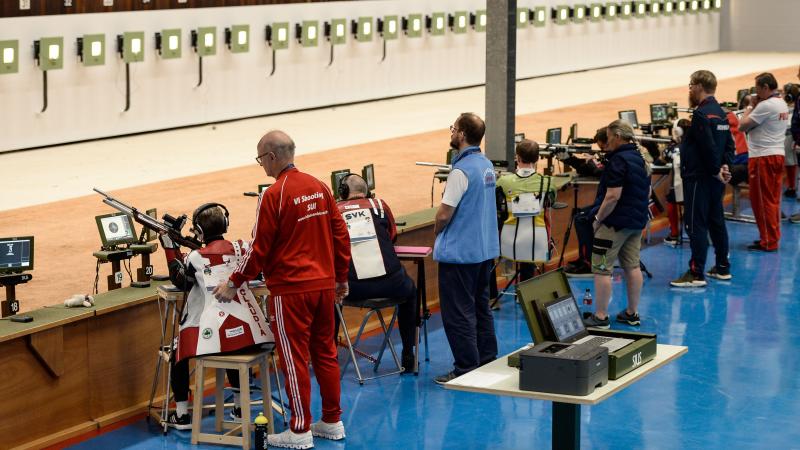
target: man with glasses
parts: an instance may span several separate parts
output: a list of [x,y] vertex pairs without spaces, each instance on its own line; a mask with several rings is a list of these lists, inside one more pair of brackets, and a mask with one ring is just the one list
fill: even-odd
[[453,371],[435,378],[436,383],[443,384],[496,358],[497,345],[492,315],[489,306],[489,292],[490,274],[494,259],[500,254],[496,212],[496,179],[492,163],[482,154],[479,146],[485,133],[485,125],[482,119],[473,113],[462,113],[451,127],[451,147],[459,150],[454,158],[441,204],[436,214],[434,231],[436,236],[433,257],[438,263],[439,295],[444,328],[455,361]]
[[[313,436],[336,440],[346,437],[341,418],[339,369],[334,338],[334,301],[341,301],[348,293],[348,274],[350,258],[350,244],[348,231],[331,192],[324,183],[298,170],[293,164],[295,145],[291,138],[281,131],[273,131],[266,134],[258,143],[256,160],[269,177],[275,178],[276,182],[261,194],[251,245],[227,282],[215,287],[214,294],[219,301],[231,301],[239,287],[263,272],[271,295],[270,308],[271,325],[276,340],[292,414],[290,430],[268,436],[269,446],[303,449],[314,447]],[[322,400],[322,419],[311,424],[309,359],[313,364]]]
[[[722,201],[725,185],[731,178],[730,168],[735,150],[735,145],[726,115],[714,96],[718,84],[715,75],[709,71],[701,70],[691,74],[689,88],[689,103],[694,109],[690,127],[682,141],[680,151],[680,166],[684,195],[685,223],[690,240],[691,254],[689,269],[679,278],[670,282],[673,287],[688,288],[706,286],[705,276],[723,280],[731,280],[730,265],[728,257],[729,243]],[[715,249],[716,265],[704,273],[709,237]]]

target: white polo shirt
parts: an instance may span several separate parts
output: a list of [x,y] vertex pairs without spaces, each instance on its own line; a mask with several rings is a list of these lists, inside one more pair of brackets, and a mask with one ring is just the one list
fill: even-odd
[[787,103],[780,97],[772,97],[758,103],[749,116],[757,125],[747,133],[749,151],[748,152],[749,158],[777,155],[784,155],[784,144],[786,131],[789,124],[790,113]]

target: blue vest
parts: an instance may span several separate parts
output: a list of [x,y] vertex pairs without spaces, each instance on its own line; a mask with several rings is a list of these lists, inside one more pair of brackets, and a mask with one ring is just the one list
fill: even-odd
[[458,169],[467,175],[468,187],[456,208],[450,222],[440,234],[436,237],[433,256],[436,261],[449,263],[468,264],[484,262],[499,256],[499,242],[496,213],[496,178],[492,164],[480,151],[478,146],[464,148],[454,160],[452,169]]

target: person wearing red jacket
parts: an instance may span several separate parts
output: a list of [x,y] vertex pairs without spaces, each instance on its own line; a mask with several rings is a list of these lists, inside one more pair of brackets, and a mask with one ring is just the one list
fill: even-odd
[[[339,368],[334,340],[334,301],[341,301],[348,293],[348,271],[350,260],[350,243],[347,228],[329,188],[319,180],[298,170],[293,164],[295,144],[288,135],[280,131],[270,131],[258,143],[256,160],[268,176],[277,180],[260,197],[251,245],[227,283],[222,283],[213,290],[218,299],[232,298],[239,286],[263,273],[271,295],[270,315],[292,414],[290,429],[279,434],[269,435],[268,442],[271,446],[301,449],[313,447],[313,436],[336,440],[345,438],[344,426],[341,421]],[[322,420],[311,424],[309,361],[313,364],[322,400]]]

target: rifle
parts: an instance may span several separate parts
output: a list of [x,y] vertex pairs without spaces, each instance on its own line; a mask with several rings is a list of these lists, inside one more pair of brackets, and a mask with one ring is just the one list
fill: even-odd
[[134,207],[128,205],[123,202],[96,188],[92,189],[105,198],[102,201],[113,208],[130,216],[137,222],[143,226],[155,232],[168,234],[173,241],[178,244],[194,250],[200,248],[202,244],[199,240],[194,237],[182,236],[181,231],[187,220],[187,216],[185,214],[176,218],[168,214],[163,215],[163,222],[141,212]]

